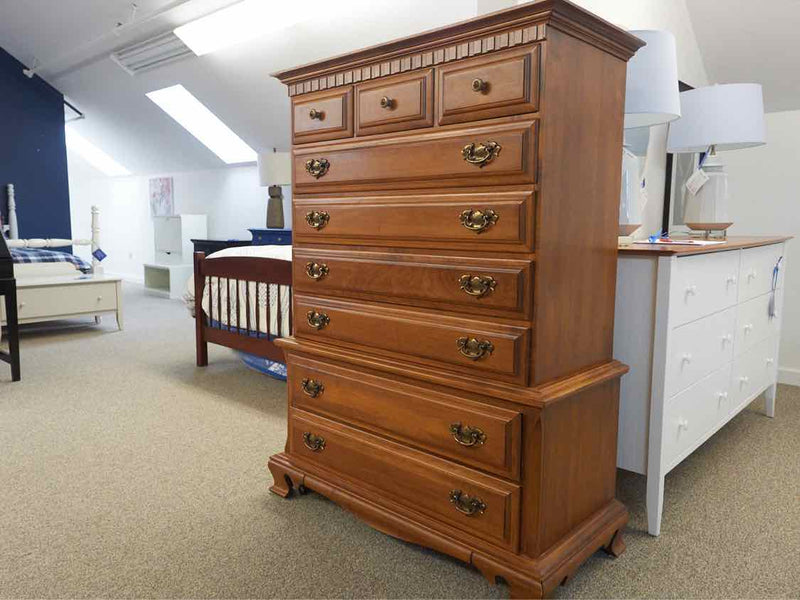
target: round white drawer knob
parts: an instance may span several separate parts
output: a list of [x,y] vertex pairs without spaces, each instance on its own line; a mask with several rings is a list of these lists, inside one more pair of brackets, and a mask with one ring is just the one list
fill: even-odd
[[744,376],[740,377],[740,382],[743,384],[745,384],[749,382],[749,377],[747,376]]
[[723,344],[732,342],[733,338],[734,337],[730,334],[727,334],[722,336],[722,342]]
[[757,275],[756,271],[750,271],[748,274],[748,279],[755,279]]
[[686,294],[689,295],[696,295],[697,289],[696,285],[691,285],[686,287]]
[[681,419],[678,424],[679,428],[679,429],[688,430],[689,426],[688,420],[684,419]]
[[746,324],[744,327],[744,329],[745,333],[746,333],[750,332],[753,328],[753,324]]
[[22,302],[20,304],[19,302],[18,308],[20,309],[24,308],[25,304],[26,303]]
[[728,395],[728,393],[726,392],[720,392],[719,395],[719,399],[722,400],[723,400],[727,399]]
[[768,358],[767,357],[766,362],[768,365],[772,365],[774,363],[774,359],[772,358]]
[[98,296],[97,299],[98,303],[100,300],[101,302],[103,298],[102,296]]
[[689,363],[691,363],[692,357],[693,356],[689,353],[685,353],[682,357],[682,362]]
[[737,280],[738,279],[734,276],[728,276],[726,280],[727,283],[730,284],[736,284]]

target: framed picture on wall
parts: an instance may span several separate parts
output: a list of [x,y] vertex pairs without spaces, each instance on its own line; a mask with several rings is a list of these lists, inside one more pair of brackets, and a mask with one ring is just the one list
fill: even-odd
[[163,177],[161,178],[151,178],[149,181],[149,196],[151,217],[173,216],[175,214],[174,207],[174,186],[172,177]]

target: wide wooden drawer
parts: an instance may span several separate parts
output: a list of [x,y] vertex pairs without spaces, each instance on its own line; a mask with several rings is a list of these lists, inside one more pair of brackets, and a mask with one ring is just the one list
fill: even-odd
[[515,551],[518,545],[519,531],[520,490],[518,486],[378,437],[296,409],[290,409],[288,452],[310,464],[334,470],[356,487],[365,487],[378,491],[387,501],[397,503],[409,510],[449,524],[467,541],[474,536]]
[[346,297],[444,309],[463,312],[473,315],[488,314],[518,318],[529,318],[532,293],[532,262],[527,260],[452,257],[410,254],[335,250],[303,247],[295,247],[293,259],[293,281],[295,291]]
[[729,395],[731,372],[731,363],[704,378],[669,401],[665,409],[663,440],[665,468],[669,469],[679,462],[695,449],[714,427],[727,419],[730,399]]
[[[784,252],[784,244],[775,244],[766,246],[745,249],[741,250],[741,258],[739,276],[739,302],[743,302],[771,291],[773,283],[773,272]],[[782,288],[786,264],[784,258],[780,263],[775,281],[775,288]]]
[[666,398],[670,397],[732,360],[736,327],[736,306],[692,322],[675,329],[671,334],[670,353],[667,361],[666,380]]
[[353,137],[353,110],[352,87],[346,87],[333,90],[303,95],[292,99],[292,110],[293,144]]
[[455,194],[378,197],[361,196],[349,198],[293,198],[294,237],[298,242],[350,243],[398,247],[417,247],[456,248],[493,251],[529,251],[533,249],[534,224],[534,192],[494,192],[483,194]]
[[[780,322],[779,316],[770,316],[769,306],[772,293],[767,293],[742,303],[737,306],[735,349],[737,356],[749,350],[766,337],[780,335]],[[778,288],[776,292],[776,309],[782,305],[781,298],[784,289]]]
[[380,307],[368,304],[342,301],[296,294],[294,298],[295,333],[298,338],[337,343],[404,361],[447,370],[522,384],[527,384],[529,328],[494,323],[489,320],[460,318],[431,313]]
[[293,148],[294,193],[311,193],[340,190],[431,188],[459,186],[495,186],[499,184],[525,184],[534,182],[536,173],[536,134],[538,121],[534,120],[473,128],[409,134],[391,138],[367,139],[357,142],[339,143],[307,148]]
[[438,109],[438,123],[442,125],[538,111],[540,47],[536,45],[493,54],[489,56],[446,65],[437,69]]
[[365,135],[415,129],[433,126],[433,69],[422,72],[416,72],[356,85],[355,90],[356,122],[356,135]]
[[729,307],[737,303],[737,277],[739,269],[739,251],[727,251],[694,256],[677,258],[674,280],[670,285],[670,322],[674,327]]
[[411,385],[383,377],[317,360],[290,354],[288,358],[290,402],[292,406],[341,420],[474,467],[514,479],[519,478],[521,420],[520,413],[429,389],[421,384]]
[[19,320],[48,316],[71,315],[82,313],[91,314],[98,312],[117,310],[116,282],[102,282],[102,283],[80,284],[59,287],[55,298],[53,287],[20,287],[17,292]]

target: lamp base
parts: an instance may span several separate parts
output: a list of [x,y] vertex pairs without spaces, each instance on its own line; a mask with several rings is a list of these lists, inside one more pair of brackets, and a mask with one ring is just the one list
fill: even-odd
[[269,198],[268,203],[266,224],[267,228],[284,229],[284,216],[282,190],[281,186],[269,186],[268,189]]

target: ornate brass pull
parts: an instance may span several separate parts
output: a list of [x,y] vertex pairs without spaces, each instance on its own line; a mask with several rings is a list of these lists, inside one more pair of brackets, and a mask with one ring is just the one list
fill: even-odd
[[307,321],[309,326],[317,330],[321,330],[329,324],[330,320],[327,314],[312,310],[307,312]]
[[459,278],[460,289],[469,295],[479,298],[483,297],[492,292],[495,288],[497,284],[496,280],[490,276],[485,276],[465,274]]
[[470,209],[462,212],[460,216],[460,223],[466,228],[477,233],[482,233],[498,221],[499,216],[493,209],[478,210]]
[[311,211],[305,214],[305,219],[308,225],[317,230],[321,229],[327,225],[330,219],[330,217],[328,213],[324,211]]
[[490,341],[486,340],[480,340],[470,337],[462,337],[457,339],[457,345],[461,354],[466,357],[476,361],[484,357],[492,354],[494,347]]
[[471,87],[474,92],[483,92],[487,90],[489,83],[479,78],[475,78],[472,82]]
[[389,110],[395,107],[395,100],[389,97],[385,96],[383,96],[380,101],[380,106],[385,109]]
[[323,263],[308,262],[305,266],[305,271],[308,277],[315,280],[319,280],[326,276],[329,273],[329,269],[327,265]]
[[309,115],[310,119],[315,120],[322,120],[324,116],[323,112],[312,108],[309,112]]
[[323,176],[328,172],[330,165],[329,161],[323,158],[321,159],[311,159],[305,162],[305,170],[312,176],[317,179],[321,178]]
[[494,160],[500,153],[502,148],[499,143],[492,141],[488,141],[484,144],[478,144],[472,143],[463,147],[462,152],[462,156],[466,162],[482,168]]
[[460,490],[451,490],[449,497],[450,501],[458,511],[468,516],[473,516],[484,513],[487,507],[487,505],[478,497],[472,497],[465,494]]
[[324,386],[322,383],[312,379],[304,378],[301,382],[301,386],[304,393],[310,397],[315,398],[319,396],[324,390]]
[[450,432],[453,438],[458,444],[469,447],[483,445],[487,438],[486,434],[479,428],[470,426],[464,426],[459,422],[450,425]]
[[324,437],[308,432],[303,432],[303,442],[305,446],[309,449],[314,452],[320,452],[325,449],[325,441]]

